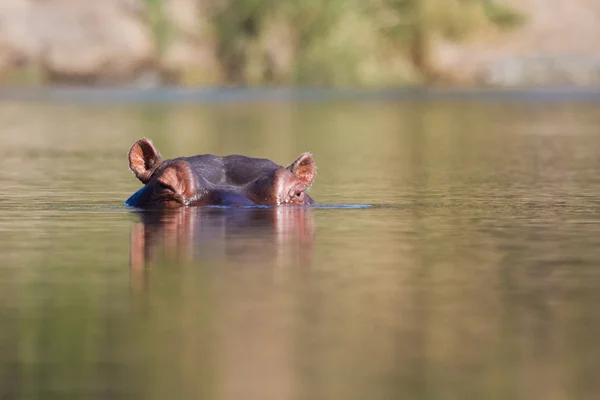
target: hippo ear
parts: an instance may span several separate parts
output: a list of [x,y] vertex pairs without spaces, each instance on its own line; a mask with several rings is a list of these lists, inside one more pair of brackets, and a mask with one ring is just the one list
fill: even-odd
[[129,152],[128,159],[129,157],[129,166],[132,171],[141,182],[145,184],[148,182],[155,168],[159,165],[162,160],[162,158],[158,151],[149,139],[144,138],[137,141],[132,147]]
[[307,187],[310,187],[312,184],[316,175],[316,165],[314,159],[310,153],[304,153],[290,165],[286,168],[289,170]]

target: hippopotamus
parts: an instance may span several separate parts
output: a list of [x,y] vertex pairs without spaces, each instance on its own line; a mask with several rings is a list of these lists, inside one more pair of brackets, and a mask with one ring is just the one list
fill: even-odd
[[316,175],[316,165],[311,153],[303,153],[286,168],[268,159],[255,158],[238,155],[219,156],[207,154],[163,160],[160,154],[150,139],[143,138],[137,141],[131,148],[128,156],[130,169],[145,186],[132,195],[125,203],[130,206],[142,208],[167,208],[187,206],[217,205],[222,206],[279,205],[306,205],[316,203],[306,192],[311,186]]

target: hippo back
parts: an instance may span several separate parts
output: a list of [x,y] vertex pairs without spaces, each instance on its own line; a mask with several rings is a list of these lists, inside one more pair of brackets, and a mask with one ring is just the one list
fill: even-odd
[[197,176],[201,177],[209,183],[213,185],[220,186],[227,185],[242,186],[259,178],[267,175],[281,167],[272,161],[267,159],[255,158],[238,155],[232,155],[221,157],[207,154],[184,158],[192,167]]

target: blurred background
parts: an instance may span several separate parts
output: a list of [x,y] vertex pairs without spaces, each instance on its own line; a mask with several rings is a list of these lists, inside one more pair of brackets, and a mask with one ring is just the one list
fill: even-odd
[[261,85],[348,86],[375,87],[424,84],[500,85],[596,85],[600,79],[600,60],[596,45],[600,37],[600,3],[593,0],[555,0],[551,3],[540,0],[165,0],[3,0],[0,9],[0,82],[7,84],[42,85],[54,83],[103,85],[108,84],[151,86],[176,83],[185,86]]
[[[600,156],[600,53],[600,0],[0,0],[0,400],[96,399],[335,400],[600,399]],[[122,205],[142,185],[128,170],[127,151],[141,136],[151,138],[165,159],[196,154],[243,154],[287,165],[306,150],[314,154],[319,172],[310,194],[320,205],[306,208],[228,209],[188,208],[169,213],[142,213]]]

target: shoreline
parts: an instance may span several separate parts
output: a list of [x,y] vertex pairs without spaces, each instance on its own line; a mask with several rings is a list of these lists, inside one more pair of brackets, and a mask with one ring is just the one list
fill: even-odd
[[333,88],[287,87],[270,88],[262,87],[243,88],[217,87],[187,88],[172,86],[164,86],[152,88],[112,87],[73,87],[65,86],[27,87],[5,86],[0,88],[0,102],[20,101],[41,102],[49,101],[56,102],[64,102],[105,103],[103,102],[162,104],[205,103],[283,102],[358,101],[521,101],[552,102],[571,101],[600,102],[600,86],[579,87],[571,86],[519,87],[508,88],[504,87],[437,87],[433,86],[411,87],[401,87],[385,89]]

